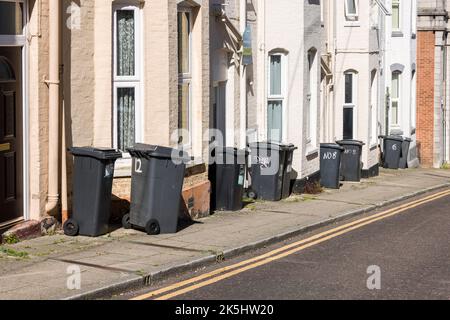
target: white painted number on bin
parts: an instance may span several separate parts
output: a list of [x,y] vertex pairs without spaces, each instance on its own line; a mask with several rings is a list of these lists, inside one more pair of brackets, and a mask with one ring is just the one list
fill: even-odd
[[142,160],[140,159],[136,159],[135,162],[135,172],[138,173],[142,173]]
[[397,145],[395,144],[393,145],[392,146],[392,150],[396,151],[397,149]]
[[326,152],[325,154],[324,152],[323,159],[326,160],[330,160],[334,159],[333,160],[337,158],[337,152]]

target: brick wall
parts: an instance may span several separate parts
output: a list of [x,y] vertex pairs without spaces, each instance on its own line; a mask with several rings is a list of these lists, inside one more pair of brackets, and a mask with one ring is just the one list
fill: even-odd
[[435,79],[434,75],[435,57],[435,36],[433,31],[423,31],[418,32],[417,57],[417,137],[419,157],[423,166],[429,167],[433,166],[434,124],[434,85]]

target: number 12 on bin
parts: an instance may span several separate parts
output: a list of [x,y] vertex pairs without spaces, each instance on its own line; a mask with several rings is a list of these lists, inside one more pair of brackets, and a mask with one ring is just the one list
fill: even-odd
[[135,159],[135,167],[134,165],[135,173],[143,174],[142,169],[142,160],[140,159]]
[[337,158],[337,152],[326,152],[325,154],[324,152],[323,159],[326,160],[330,160],[334,159],[333,160]]

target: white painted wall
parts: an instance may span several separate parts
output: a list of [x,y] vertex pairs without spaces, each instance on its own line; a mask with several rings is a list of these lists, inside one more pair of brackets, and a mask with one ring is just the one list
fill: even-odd
[[[393,126],[389,124],[386,131],[386,121],[382,121],[384,133],[399,133],[406,137],[412,138],[413,142],[411,145],[411,157],[409,162],[410,166],[417,166],[418,162],[416,148],[415,122],[416,108],[416,94],[415,77],[413,80],[413,73],[416,67],[416,51],[417,45],[416,34],[417,0],[411,0],[409,1],[400,1],[400,26],[399,30],[393,30],[392,25],[392,15],[386,15],[385,42],[386,49],[385,54],[385,88],[384,92],[392,92],[392,70],[399,68],[403,69],[401,76],[400,93],[399,120],[398,126]],[[386,0],[386,5],[391,11],[392,7],[392,0]],[[384,107],[382,111],[382,116],[385,117],[387,111]]]

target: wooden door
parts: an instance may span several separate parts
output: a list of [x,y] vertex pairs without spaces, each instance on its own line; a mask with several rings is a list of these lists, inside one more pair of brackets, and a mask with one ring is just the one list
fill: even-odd
[[21,78],[21,48],[0,48],[0,225],[9,221],[14,220],[23,216],[23,146],[22,123],[22,101]]

